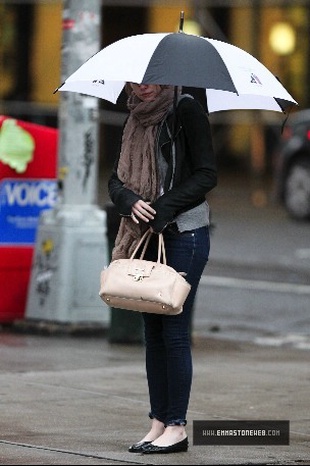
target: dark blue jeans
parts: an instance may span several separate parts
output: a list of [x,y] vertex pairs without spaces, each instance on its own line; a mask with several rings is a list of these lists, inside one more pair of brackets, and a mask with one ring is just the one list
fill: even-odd
[[[193,372],[192,363],[190,326],[192,309],[198,285],[209,255],[210,245],[209,230],[207,226],[198,229],[181,233],[167,230],[163,232],[168,265],[180,272],[185,272],[187,281],[191,284],[191,290],[186,300],[181,314],[172,316],[143,313],[146,351],[146,368],[151,409],[150,417],[155,418],[167,425],[186,425],[186,415],[189,403]],[[153,234],[145,256],[148,260],[157,260],[158,236]]]

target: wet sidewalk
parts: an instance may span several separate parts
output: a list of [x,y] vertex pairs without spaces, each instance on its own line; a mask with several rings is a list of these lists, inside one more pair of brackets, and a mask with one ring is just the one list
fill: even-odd
[[[310,454],[309,363],[309,352],[288,347],[277,348],[223,340],[195,337],[193,344],[194,374],[192,394],[188,415],[188,425],[189,449],[187,453],[177,453],[166,455],[145,455],[128,453],[128,446],[143,437],[149,426],[148,412],[149,408],[144,367],[144,351],[141,345],[110,344],[104,336],[58,336],[26,335],[5,331],[0,333],[1,371],[0,384],[1,406],[0,464],[5,465],[20,465],[53,464],[65,465],[180,464],[200,465],[217,464],[296,465],[309,464]],[[222,445],[199,446],[193,445],[193,420],[256,420],[290,420],[290,445],[272,445],[232,446]]]

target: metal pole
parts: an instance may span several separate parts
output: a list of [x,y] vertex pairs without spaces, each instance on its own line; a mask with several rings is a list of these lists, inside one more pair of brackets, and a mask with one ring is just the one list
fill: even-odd
[[[108,247],[106,237],[106,213],[95,204],[96,200],[98,161],[98,134],[99,124],[98,99],[74,93],[61,93],[59,112],[59,147],[58,151],[59,183],[59,200],[56,208],[44,212],[40,219],[32,270],[26,313],[26,318],[67,322],[94,322],[105,323],[108,319],[108,309],[98,296],[100,270],[108,263]],[[63,80],[100,48],[101,11],[101,0],[65,0],[63,6],[62,26],[63,32],[62,55],[62,76]]]
[[[95,203],[95,189],[97,185],[97,165],[98,141],[98,99],[84,96],[80,94],[64,92],[60,97],[59,123],[60,133],[60,147],[59,154],[61,186],[62,190],[62,202],[66,205],[86,205]],[[100,12],[99,7],[101,2],[97,0],[65,0],[63,11],[62,81],[76,70],[82,63],[99,50],[100,46]]]

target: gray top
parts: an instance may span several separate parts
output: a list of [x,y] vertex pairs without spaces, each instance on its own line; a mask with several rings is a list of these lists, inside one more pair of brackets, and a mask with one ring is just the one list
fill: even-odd
[[175,218],[176,223],[179,231],[182,232],[199,228],[204,226],[208,226],[210,222],[209,219],[209,206],[206,200],[205,202],[187,211],[182,213]]
[[[182,232],[199,228],[210,224],[209,215],[209,206],[206,200],[205,202],[187,211],[182,213],[175,218],[176,223],[179,231]],[[167,163],[162,154],[160,150],[158,152],[158,170],[160,179],[161,193],[163,193],[163,186],[167,168]]]

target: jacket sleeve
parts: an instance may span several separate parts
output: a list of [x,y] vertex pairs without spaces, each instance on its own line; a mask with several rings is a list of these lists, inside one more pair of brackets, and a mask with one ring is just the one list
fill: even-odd
[[[205,195],[217,185],[217,171],[216,160],[213,148],[211,131],[208,116],[200,104],[193,99],[188,98],[182,100],[178,106],[178,116],[182,128],[176,142],[177,152],[176,172],[175,174],[173,188],[167,191],[151,205],[157,212],[155,218],[150,224],[155,232],[161,232],[169,222],[170,224],[178,214],[192,208],[205,200]],[[181,138],[181,145],[178,139]]]
[[[121,149],[121,140],[119,140],[118,155],[114,163],[111,175],[108,182],[108,190],[110,198],[112,202],[115,206],[118,212],[122,216],[131,216],[131,211],[132,205],[136,202],[142,198],[131,190],[125,187],[123,182],[119,178],[117,174],[117,170]],[[123,131],[125,126],[127,119],[126,119],[123,126]]]
[[131,216],[131,209],[133,204],[143,198],[131,190],[125,187],[123,182],[119,178],[117,174],[117,169],[119,157],[118,157],[114,164],[112,172],[108,182],[108,190],[111,201],[113,202],[119,214],[123,216]]

